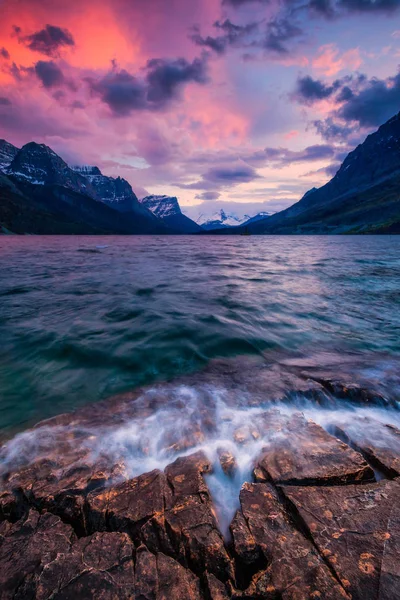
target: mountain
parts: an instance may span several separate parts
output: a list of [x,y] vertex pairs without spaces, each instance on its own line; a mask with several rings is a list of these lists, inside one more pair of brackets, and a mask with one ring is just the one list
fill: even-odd
[[22,147],[16,154],[8,168],[6,170],[6,174],[13,176],[23,181],[38,185],[61,185],[69,188],[79,193],[83,193],[92,197],[96,195],[88,180],[72,170],[63,159],[59,156],[49,147],[43,144],[38,144],[34,142],[30,142]]
[[[250,232],[257,234],[318,234],[369,233],[400,233],[400,112],[383,125],[347,156],[337,173],[327,184],[318,189],[314,188],[305,194],[301,200],[287,209],[249,225]],[[242,229],[236,228],[234,233],[240,233]],[[226,232],[221,228],[220,233]]]
[[[0,180],[0,225],[5,229],[20,233],[121,233],[125,234],[142,233],[175,233],[165,223],[141,205],[128,182],[119,178],[115,179],[103,176],[99,170],[88,176],[70,168],[65,161],[50,148],[44,144],[28,143],[19,150],[6,143],[1,144],[3,160],[3,174]],[[14,156],[7,167],[8,159]]]
[[270,216],[271,216],[272,213],[266,212],[260,212],[243,223],[242,224],[246,226],[257,221],[264,219]]
[[204,230],[209,231],[222,228],[238,226],[246,222],[250,219],[250,215],[245,215],[241,219],[236,213],[227,213],[225,210],[221,209],[213,214],[207,217],[202,213],[197,220],[197,222]]
[[141,200],[142,205],[144,206],[170,227],[180,232],[189,234],[201,231],[201,227],[187,216],[183,215],[177,198],[165,195],[149,195]]
[[16,155],[18,153],[19,149],[3,139],[0,139],[0,170],[4,170],[9,166]]
[[115,178],[103,175],[98,167],[94,166],[73,166],[72,169],[74,172],[78,173],[90,182],[91,187],[93,188],[95,197],[111,207],[121,212],[130,212],[136,208],[140,209],[140,204],[137,197],[128,181],[119,177]]

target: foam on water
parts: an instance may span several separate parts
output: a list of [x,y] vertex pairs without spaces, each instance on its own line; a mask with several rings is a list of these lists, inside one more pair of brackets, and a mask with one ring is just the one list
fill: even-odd
[[[282,428],[275,430],[265,427],[272,414],[290,416],[299,411],[332,433],[334,426],[344,426],[367,433],[372,442],[387,447],[388,437],[381,440],[370,419],[400,427],[400,413],[394,409],[387,409],[350,405],[344,402],[333,402],[331,408],[317,406],[299,393],[293,401],[272,405],[268,400],[256,406],[249,406],[249,397],[244,391],[236,390],[234,395],[224,387],[179,385],[150,389],[144,392],[134,401],[135,415],[129,416],[117,425],[104,423],[100,426],[74,424],[73,419],[69,425],[57,426],[44,425],[18,435],[8,442],[0,452],[0,473],[48,456],[59,446],[58,452],[75,452],[79,463],[79,447],[89,450],[89,461],[95,462],[105,457],[111,464],[124,463],[127,477],[131,478],[154,469],[163,469],[177,458],[201,450],[206,454],[212,464],[213,471],[205,477],[215,505],[221,531],[227,537],[232,519],[239,505],[239,494],[243,482],[252,480],[252,471],[256,460],[265,447],[284,440],[291,433]],[[221,467],[219,456],[220,451],[228,451],[235,458],[236,468],[232,475],[226,474]]]

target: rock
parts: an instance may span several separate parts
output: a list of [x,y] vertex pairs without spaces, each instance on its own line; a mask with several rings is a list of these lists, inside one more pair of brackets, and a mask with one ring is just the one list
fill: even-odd
[[3,534],[0,545],[0,587],[2,600],[14,599],[13,600],[35,597],[36,584],[43,569],[60,554],[64,554],[69,552],[73,543],[76,539],[72,528],[64,523],[57,517],[49,513],[42,515],[32,509],[26,517],[12,525],[6,522],[8,527],[2,528]]
[[206,573],[204,577],[205,583],[207,587],[208,596],[210,600],[229,600],[230,597],[227,592],[225,585],[220,581],[211,573]]
[[261,555],[261,550],[257,545],[254,538],[249,529],[245,519],[241,510],[238,510],[230,526],[230,530],[232,537],[235,552],[244,564],[248,565],[256,563],[259,559]]
[[221,449],[217,451],[222,470],[225,474],[229,476],[233,476],[237,469],[237,463],[235,458],[231,451]]
[[164,474],[158,469],[104,490],[90,493],[87,499],[87,524],[89,531],[103,531],[107,530],[127,532],[134,539],[138,537],[140,529],[145,522],[157,513],[163,513],[170,491]]
[[360,454],[339,440],[328,434],[323,428],[299,414],[287,419],[276,413],[272,413],[269,425],[270,444],[265,448],[262,457],[258,462],[255,472],[256,481],[271,480],[275,483],[281,483],[299,485],[334,485],[367,480],[374,480],[374,473]]
[[338,425],[334,427],[334,432],[366,456],[370,463],[387,476],[391,478],[396,477],[400,475],[400,430],[392,425],[388,425],[367,417],[361,419],[357,419],[357,426],[352,422]]
[[[260,483],[256,484],[244,483],[240,495],[241,509],[251,535],[267,561],[268,566],[256,572],[243,596],[245,598],[269,598],[301,599],[320,598],[326,600],[337,600],[349,597],[333,576],[322,558],[311,543],[293,526],[271,485]],[[236,548],[242,546],[236,543]],[[235,544],[235,530],[233,534]]]
[[161,553],[157,554],[157,563],[158,585],[157,600],[169,600],[182,598],[182,600],[201,600],[200,587],[200,583],[198,579],[190,570],[183,567],[175,560]]
[[175,504],[180,499],[191,495],[204,494],[208,495],[208,488],[203,477],[203,473],[207,473],[211,471],[211,463],[204,453],[200,451],[187,457],[182,457],[177,459],[171,464],[166,467],[165,473],[169,483],[173,491],[173,497],[170,498],[170,506]]
[[283,492],[314,541],[316,546],[353,600],[395,599],[397,594],[391,595],[389,590],[400,589],[400,570],[399,521],[400,511],[399,502],[400,482],[379,481],[379,483],[333,487],[282,487]]
[[136,554],[135,585],[135,600],[157,600],[158,586],[158,582],[157,563],[156,556],[147,549],[146,546],[142,545],[137,549]]
[[38,579],[36,600],[45,600],[52,598],[59,600],[94,598],[107,600],[123,598],[127,600],[134,597],[133,544],[127,535],[122,533],[110,533],[96,533],[91,536],[82,538],[73,544],[69,553],[58,554],[56,558],[45,566]]

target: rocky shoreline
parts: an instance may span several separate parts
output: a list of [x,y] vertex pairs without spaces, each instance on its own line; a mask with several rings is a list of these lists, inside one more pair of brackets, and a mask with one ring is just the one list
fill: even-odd
[[[8,448],[8,460],[2,464],[0,501],[0,596],[1,600],[86,598],[151,600],[312,599],[395,600],[400,594],[400,429],[368,416],[356,426],[350,421],[325,428],[295,409],[287,413],[279,403],[261,407],[253,419],[233,430],[233,445],[217,446],[217,463],[200,447],[206,431],[214,428],[211,410],[202,416],[192,428],[169,440],[167,465],[133,477],[125,461],[106,451],[93,455],[93,428],[105,422],[109,428],[130,418],[152,414],[167,401],[168,385],[144,394],[140,391],[39,424],[24,435],[24,443],[31,460]],[[222,501],[210,492],[210,476],[219,468],[228,483],[240,468],[233,448],[245,448],[256,441],[260,445],[250,475],[241,485],[236,511],[230,523],[228,535],[222,535],[217,507]],[[298,377],[297,386],[320,401],[347,395],[348,401],[361,405],[378,404],[386,399],[349,383],[301,376],[290,367],[290,377]],[[265,389],[266,365],[252,368],[252,383],[245,382],[256,404],[258,390]],[[208,386],[216,376],[212,368],[203,375]],[[236,376],[228,364],[222,366],[232,382]]]

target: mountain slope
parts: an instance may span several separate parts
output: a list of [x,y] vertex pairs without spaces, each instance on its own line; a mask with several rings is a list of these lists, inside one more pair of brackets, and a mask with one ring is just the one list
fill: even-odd
[[3,139],[0,139],[0,170],[3,170],[7,168],[15,157],[19,150],[19,149]]
[[162,222],[157,221],[156,227],[152,221],[135,214],[123,214],[109,207],[105,204],[66,187],[54,184],[46,185],[33,184],[27,181],[20,181],[16,177],[0,174],[0,225],[11,232],[18,233],[45,234],[127,234],[150,233],[166,233],[170,232]]
[[93,189],[95,197],[111,207],[121,212],[129,212],[137,210],[143,214],[145,214],[139,202],[137,197],[128,181],[119,177],[115,178],[103,175],[98,167],[94,166],[72,166],[74,172],[78,173],[88,181]]
[[[39,216],[45,211],[46,232],[53,233],[76,232],[76,224],[80,224],[77,231],[84,233],[102,232],[131,234],[150,233],[175,233],[165,223],[140,204],[129,183],[122,179],[103,176],[96,167],[90,167],[90,172],[84,169],[79,172],[70,168],[65,161],[46,145],[32,142],[25,145],[19,150],[6,142],[0,144],[0,151],[3,158],[2,169],[6,178],[2,177],[0,184],[0,223],[7,229],[18,232],[40,233],[44,231]],[[25,204],[27,200],[31,201],[30,205]],[[8,228],[5,222],[12,223]],[[36,209],[37,217],[33,214]]]
[[[258,234],[344,233],[395,232],[400,218],[400,113],[382,126],[347,156],[336,175],[325,185],[318,189],[313,189],[306,193],[300,201],[287,209],[255,223],[249,225],[249,231]],[[238,227],[236,233],[241,231]]]
[[187,216],[183,215],[177,198],[164,195],[151,195],[146,197],[145,197],[140,201],[144,207],[145,207],[170,227],[182,233],[190,234],[199,232],[201,231],[201,227]]

